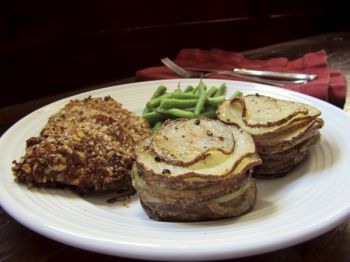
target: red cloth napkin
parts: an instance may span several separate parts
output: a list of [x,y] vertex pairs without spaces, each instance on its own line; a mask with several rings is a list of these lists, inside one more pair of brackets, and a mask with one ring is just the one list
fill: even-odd
[[[286,72],[309,73],[318,75],[317,79],[304,85],[283,86],[284,88],[296,91],[322,99],[338,106],[342,107],[345,101],[346,91],[346,82],[345,78],[339,70],[327,68],[327,53],[323,50],[316,52],[308,53],[298,59],[290,60],[284,57],[279,57],[266,60],[250,60],[246,58],[238,53],[231,52],[214,49],[208,51],[199,49],[183,49],[178,54],[174,61],[181,66],[188,67],[197,67],[213,69],[231,70],[235,67]],[[179,78],[176,74],[172,72],[164,66],[152,67],[140,70],[136,72],[137,80],[147,80],[168,79]],[[211,74],[209,78],[249,81],[241,78],[221,75],[217,74]]]

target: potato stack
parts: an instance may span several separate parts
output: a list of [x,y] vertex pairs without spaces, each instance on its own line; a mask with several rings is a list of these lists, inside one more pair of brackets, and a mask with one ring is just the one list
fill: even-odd
[[186,119],[168,120],[154,134],[137,145],[136,150],[136,160],[132,173],[133,184],[140,197],[140,202],[150,218],[157,220],[174,221],[193,221],[217,219],[237,216],[245,213],[252,209],[256,201],[256,186],[251,174],[253,167],[261,163],[252,137],[246,132],[240,128],[227,125],[217,120],[200,118],[198,119]]
[[238,97],[230,101],[226,101],[221,104],[217,111],[218,119],[228,124],[241,127],[252,135],[258,151],[263,163],[254,170],[254,177],[271,178],[285,175],[290,171],[299,163],[307,157],[310,147],[319,141],[320,137],[319,129],[323,126],[323,120],[319,117],[321,112],[314,107],[305,104],[273,98],[271,97],[256,94]]

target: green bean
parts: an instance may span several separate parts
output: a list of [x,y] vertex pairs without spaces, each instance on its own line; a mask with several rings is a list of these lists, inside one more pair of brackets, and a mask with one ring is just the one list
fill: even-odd
[[154,108],[158,107],[163,99],[170,96],[172,94],[164,94],[156,98],[151,99],[147,104],[151,107]]
[[190,85],[186,87],[184,91],[185,93],[190,92],[194,90],[193,86]]
[[[188,108],[184,108],[181,110],[190,111],[188,112],[193,112],[194,114],[195,108],[196,107],[190,107]],[[203,107],[200,113],[204,113],[202,112],[206,111],[206,108]]]
[[152,96],[151,99],[156,98],[164,94],[167,90],[167,89],[164,85],[160,85],[156,90]]
[[[154,99],[161,96],[165,93],[167,89],[164,85],[160,85],[156,90],[152,96],[150,100]],[[152,106],[150,106],[149,101],[146,105],[143,111],[143,115],[144,114],[152,112]]]
[[195,107],[187,107],[189,108],[185,108],[181,109],[183,110],[191,112],[194,112],[195,111]]
[[149,113],[152,112],[152,107],[148,105],[150,104],[147,103],[142,113],[143,114]]
[[166,110],[158,109],[157,108],[157,112],[179,118],[194,118],[197,116],[194,113],[180,109],[176,108],[171,108]]
[[165,119],[165,116],[162,114],[158,112],[154,111],[154,112],[147,113],[142,115],[142,116],[151,126],[157,122],[162,120]]
[[[202,78],[199,83],[195,88],[190,85],[183,90],[181,90],[179,82],[177,89],[167,94],[167,88],[162,85],[159,86],[146,105],[141,116],[153,127],[153,130],[157,130],[163,121],[168,118],[194,118],[200,116],[202,117],[215,118],[217,106],[224,100],[227,87],[223,83],[219,88],[214,86],[209,88],[204,84]],[[236,96],[243,95],[236,92]]]
[[185,108],[195,106],[197,103],[198,99],[181,99],[169,98],[165,98],[161,101],[160,106],[161,109],[180,108]]
[[227,87],[225,83],[224,83],[221,85],[220,86],[215,94],[215,97],[225,95]]
[[216,107],[225,100],[225,96],[223,95],[224,96],[219,96],[211,98],[211,97],[206,100],[206,104],[209,106],[214,106]]
[[194,88],[192,92],[194,93],[192,94],[199,95],[199,86],[198,86]]
[[154,132],[158,130],[161,126],[163,123],[163,121],[157,121],[153,127],[152,130]]
[[172,93],[170,96],[170,98],[185,99],[198,99],[199,96],[197,95],[195,95],[191,93]]
[[216,118],[216,110],[214,109],[215,110],[211,109],[213,110],[209,110],[205,112],[200,114],[201,117],[212,118]]
[[199,92],[199,96],[198,100],[196,104],[196,108],[194,114],[198,116],[200,112],[204,106],[206,99],[206,93],[204,88],[205,86],[201,79],[198,88]]
[[215,95],[218,89],[216,88],[218,87],[212,86],[207,92],[207,94],[206,92],[207,97],[211,97]]
[[231,100],[235,99],[235,98],[243,95],[244,94],[240,91],[236,91],[230,98],[229,100]]

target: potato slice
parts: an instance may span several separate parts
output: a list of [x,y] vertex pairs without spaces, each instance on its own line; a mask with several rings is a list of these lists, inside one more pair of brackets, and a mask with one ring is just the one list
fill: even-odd
[[[160,195],[153,193],[151,190],[147,191],[141,191],[141,196],[140,201],[142,206],[150,218],[157,220],[170,221],[201,221],[226,218],[238,216],[248,212],[253,208],[256,202],[257,194],[257,190],[254,179],[251,178],[251,176],[247,176],[240,186],[240,187],[233,191],[224,195],[206,200],[201,200],[197,198],[189,198],[179,199],[176,197],[171,197]],[[202,195],[201,189],[197,191],[198,195]],[[140,183],[141,178],[137,183]]]
[[267,127],[253,127],[247,126],[242,117],[243,111],[242,103],[235,101],[225,101],[218,107],[217,112],[218,119],[223,122],[229,124],[238,126],[242,128],[248,132],[252,135],[254,139],[259,138],[263,138],[272,137],[286,132],[290,132],[294,130],[304,126],[308,124],[315,119],[320,115],[320,111],[313,107],[308,105],[302,105],[307,109],[308,113],[306,114],[298,114],[289,119],[285,122],[281,124]]
[[294,168],[301,162],[305,159],[306,159],[308,155],[308,151],[305,151],[292,160],[288,163],[281,164],[280,166],[273,166],[275,167],[267,166],[260,166],[254,170],[253,176],[259,178],[269,178],[280,177],[284,175],[290,171]]
[[237,98],[232,101],[232,103],[240,103],[242,106],[242,119],[246,126],[253,127],[269,127],[279,125],[284,123],[291,119],[295,116],[300,115],[308,115],[308,110],[302,104],[290,101],[285,100],[277,99],[270,97],[256,94],[254,95],[249,95]]
[[312,128],[302,136],[297,139],[292,142],[294,143],[282,143],[272,146],[267,146],[265,147],[261,146],[257,147],[257,150],[260,155],[260,153],[267,154],[275,154],[289,150],[293,148],[299,144],[307,140],[312,137],[320,134],[319,130],[318,129],[314,129]]
[[320,134],[318,133],[310,138],[285,151],[272,154],[260,154],[260,156],[263,161],[268,160],[278,160],[291,159],[296,157],[301,153],[306,151],[310,149],[311,146],[317,143],[320,139]]
[[266,160],[263,162],[264,163],[255,169],[257,170],[276,170],[289,167],[294,165],[299,162],[299,159],[303,158],[307,155],[309,151],[308,150],[298,154],[297,156],[291,159],[275,160]]
[[[146,139],[136,147],[137,163],[141,166],[143,170],[156,176],[165,176],[171,179],[177,180],[192,179],[197,178],[195,179],[215,180],[219,180],[229,176],[232,172],[243,160],[245,161],[244,165],[252,168],[253,166],[262,163],[259,157],[256,153],[255,145],[251,136],[243,130],[234,126],[229,126],[228,133],[226,136],[233,136],[235,143],[234,150],[229,155],[215,148],[204,153],[208,156],[188,166],[171,164],[161,160],[153,151],[151,145],[151,138]],[[201,120],[204,121],[216,121],[214,120]],[[194,120],[186,120],[191,122]]]
[[181,119],[165,122],[159,130],[153,135],[151,143],[151,148],[161,161],[171,164],[184,166],[188,166],[199,160],[205,158],[209,155],[209,151],[217,150],[227,155],[233,153],[235,142],[230,127],[219,121],[204,119],[195,119],[193,120]]
[[174,187],[170,186],[168,181],[158,179],[154,180],[149,180],[149,176],[135,166],[132,173],[133,182],[139,193],[145,194],[151,197],[155,197],[160,198],[162,203],[171,203],[180,201],[184,204],[189,205],[194,202],[199,202],[206,201],[223,196],[235,191],[241,187],[242,183],[249,177],[251,172],[245,172],[241,175],[232,176],[222,181],[215,181],[215,183],[205,183],[200,187],[184,188],[186,187]]
[[311,131],[320,129],[323,125],[323,120],[319,119],[316,119],[311,122],[307,125],[291,132],[287,132],[274,137],[268,138],[260,138],[255,139],[255,144],[256,142],[257,147],[271,147],[283,144],[295,144],[297,143],[293,143],[303,136],[308,132],[312,132]]

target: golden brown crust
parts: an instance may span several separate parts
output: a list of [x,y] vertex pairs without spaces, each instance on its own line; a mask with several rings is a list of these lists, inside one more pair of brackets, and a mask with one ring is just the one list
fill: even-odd
[[73,100],[50,118],[38,137],[33,137],[27,140],[26,154],[18,162],[14,161],[13,172],[18,182],[31,186],[53,186],[66,185],[84,191],[92,191],[129,190],[131,186],[130,170],[134,160],[134,144],[143,137],[150,134],[149,126],[144,120],[123,108],[121,104],[109,97],[101,98],[88,98],[81,100]]

